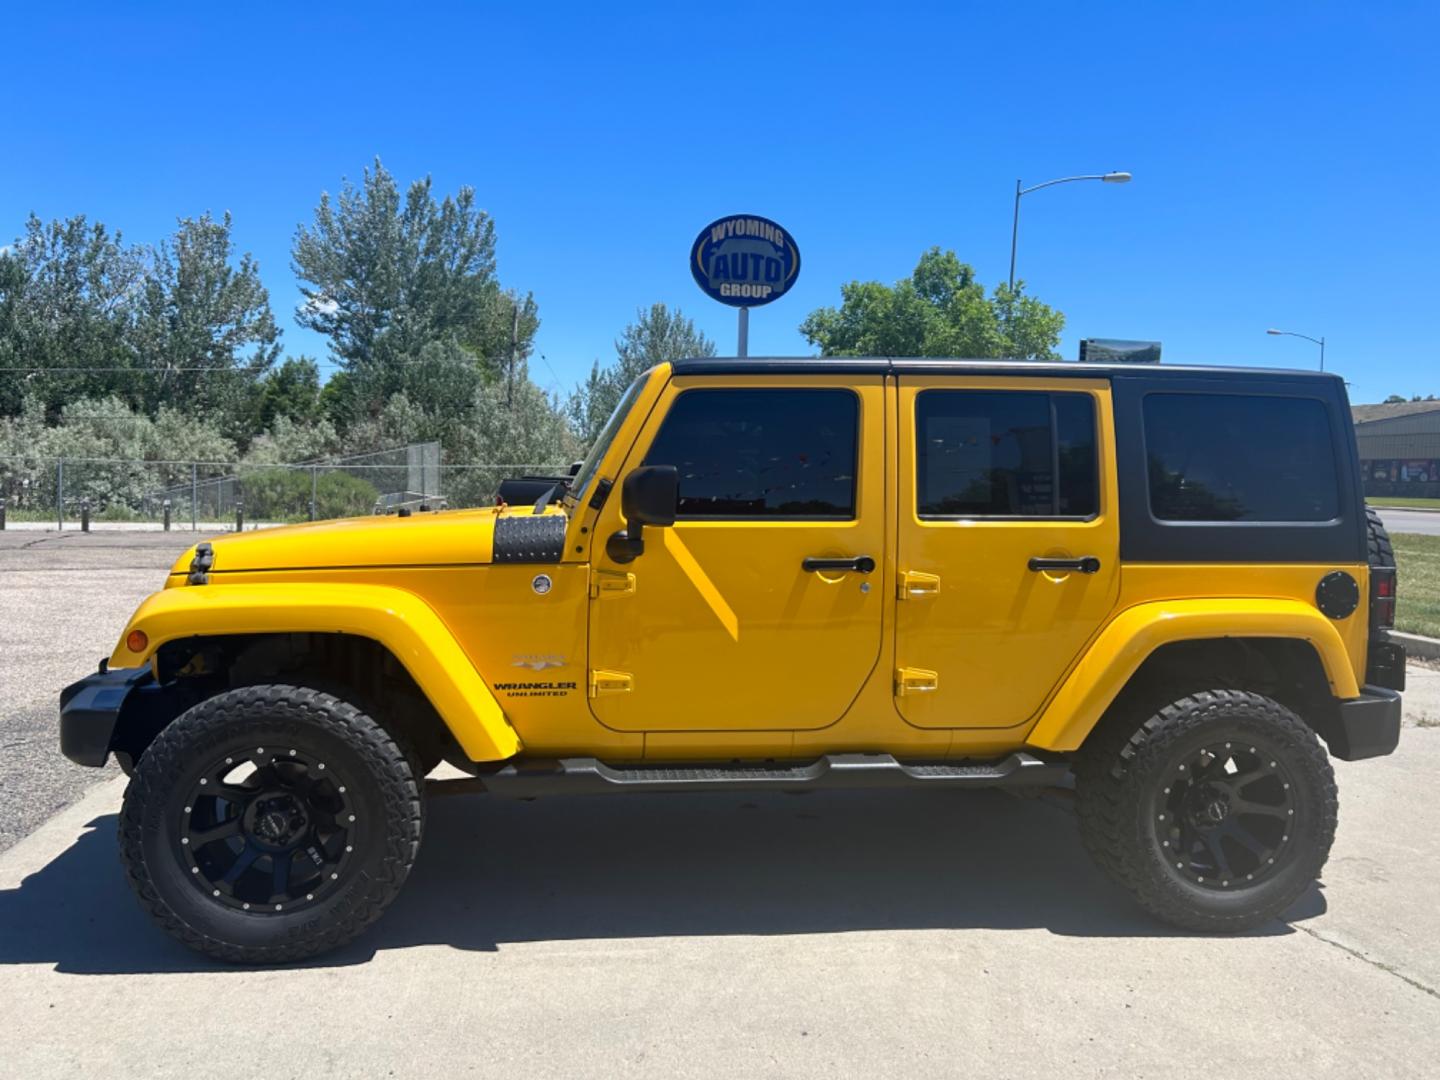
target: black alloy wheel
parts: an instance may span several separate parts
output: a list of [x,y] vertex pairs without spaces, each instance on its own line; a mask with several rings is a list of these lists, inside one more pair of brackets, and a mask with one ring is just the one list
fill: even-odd
[[1296,809],[1290,772],[1255,746],[1226,742],[1202,747],[1177,764],[1162,791],[1162,808],[1156,816],[1155,835],[1162,857],[1174,863],[1176,870],[1194,884],[1220,890],[1264,880],[1275,868],[1288,843]]
[[252,752],[230,754],[210,764],[192,788],[177,822],[176,841],[195,886],[221,903],[244,911],[265,910],[281,911],[323,898],[337,884],[354,850],[353,842],[360,827],[349,783],[328,763],[293,748],[256,747]]

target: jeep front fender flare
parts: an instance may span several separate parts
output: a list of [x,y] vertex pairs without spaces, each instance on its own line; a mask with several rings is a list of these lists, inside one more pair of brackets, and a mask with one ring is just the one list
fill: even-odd
[[[348,634],[373,640],[387,648],[406,669],[472,761],[504,760],[519,752],[521,741],[495,698],[460,645],[433,609],[412,593],[387,586],[325,583],[272,584],[259,583],[170,588],[148,597],[134,613],[109,661],[111,668],[130,668],[146,664],[157,648],[170,641],[194,637],[303,632]],[[143,652],[132,652],[126,644],[129,634],[140,629],[149,640]]]
[[1278,638],[1304,641],[1315,648],[1335,698],[1357,698],[1361,693],[1343,641],[1334,624],[1313,607],[1299,601],[1279,599],[1206,599],[1147,602],[1124,610],[1100,632],[1053,696],[1025,741],[1035,748],[1064,752],[1076,750],[1144,661],[1159,647],[1180,641],[1232,638]]

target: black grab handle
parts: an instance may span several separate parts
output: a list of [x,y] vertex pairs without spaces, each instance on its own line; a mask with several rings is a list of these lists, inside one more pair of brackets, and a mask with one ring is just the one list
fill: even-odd
[[1102,563],[1094,555],[1070,559],[1033,557],[1028,560],[1028,569],[1035,572],[1052,571],[1076,571],[1087,574],[1093,574],[1099,571]]
[[869,556],[858,556],[849,558],[807,557],[802,560],[802,569],[807,572],[838,571],[853,571],[865,574],[873,572],[876,566],[875,560]]

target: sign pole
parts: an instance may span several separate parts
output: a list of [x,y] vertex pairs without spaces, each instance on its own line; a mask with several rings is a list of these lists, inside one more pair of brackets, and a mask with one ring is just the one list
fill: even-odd
[[748,356],[749,312],[749,307],[739,307],[738,312],[738,332],[737,357],[743,358]]

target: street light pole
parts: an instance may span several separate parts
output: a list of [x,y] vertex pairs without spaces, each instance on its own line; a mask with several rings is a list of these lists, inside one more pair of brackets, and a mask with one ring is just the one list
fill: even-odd
[[1325,337],[1316,338],[1305,334],[1271,328],[1266,331],[1268,335],[1277,336],[1292,336],[1310,341],[1319,346],[1319,359],[1320,363],[1319,370],[1324,373],[1325,367]]
[[1126,183],[1132,179],[1132,173],[1120,171],[1103,174],[1091,174],[1059,178],[1034,185],[1028,188],[1022,188],[1021,180],[1017,178],[1012,225],[1012,243],[1010,260],[1009,287],[1014,291],[1016,258],[1018,237],[1018,222],[1021,197],[1026,194],[1044,188],[1060,184],[1085,180],[1096,180],[1108,183]]

